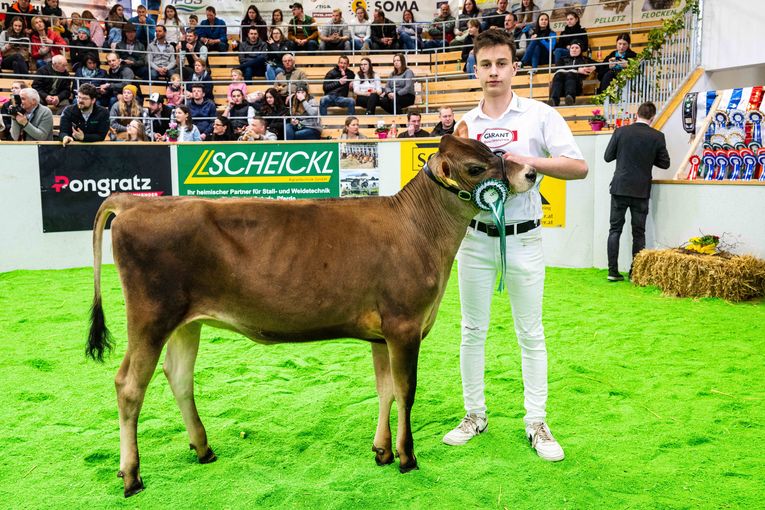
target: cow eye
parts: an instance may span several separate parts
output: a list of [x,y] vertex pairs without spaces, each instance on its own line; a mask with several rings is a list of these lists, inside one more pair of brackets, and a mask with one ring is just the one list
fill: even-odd
[[470,166],[468,170],[469,175],[473,176],[477,176],[481,174],[485,170],[483,167],[479,166]]

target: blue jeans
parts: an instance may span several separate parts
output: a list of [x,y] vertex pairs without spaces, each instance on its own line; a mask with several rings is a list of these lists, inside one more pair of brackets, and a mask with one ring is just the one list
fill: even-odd
[[275,66],[271,64],[266,64],[266,68],[265,75],[266,79],[271,82],[275,82],[277,74],[285,72],[282,67]]
[[443,39],[428,39],[422,41],[422,48],[425,49],[445,48],[449,46],[448,42]]
[[319,48],[319,43],[315,40],[308,40],[305,44],[301,46],[296,43],[293,50],[299,52],[303,51],[316,52]]
[[242,70],[244,76],[244,80],[247,82],[251,81],[254,75],[264,76],[265,74],[266,65],[265,67],[266,53],[252,58],[248,58],[238,66],[240,70]]
[[476,78],[475,73],[476,58],[472,51],[467,58],[466,63],[466,68],[465,70],[471,80]]
[[361,41],[357,39],[353,38],[355,39],[352,39],[352,45],[354,50],[361,50],[365,44],[368,48],[370,40],[368,38]]
[[294,125],[288,122],[285,128],[285,140],[319,140],[321,136],[321,131],[317,129],[313,128],[302,127],[301,129],[295,129]]
[[352,98],[332,95],[329,94],[324,96],[320,100],[320,115],[324,116],[328,114],[327,109],[330,106],[339,106],[347,108],[348,112],[348,115],[355,115],[355,102]]
[[570,53],[568,49],[566,48],[555,48],[553,51],[553,63],[557,64],[557,63],[561,58],[566,56]]
[[[418,45],[418,38],[406,32],[399,32],[399,39],[403,48],[407,50],[413,50],[417,49]],[[419,42],[419,47],[422,48],[422,42]]]
[[536,39],[531,39],[528,44],[524,55],[521,62],[526,66],[530,64],[532,68],[536,69],[540,63],[544,64],[549,62],[549,56],[548,49],[546,46]]

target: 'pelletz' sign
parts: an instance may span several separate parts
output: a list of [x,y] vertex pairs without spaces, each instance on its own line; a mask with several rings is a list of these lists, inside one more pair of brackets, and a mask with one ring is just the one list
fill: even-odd
[[108,148],[96,145],[76,145],[65,147],[54,145],[39,145],[40,176],[43,228],[43,232],[57,232],[91,230],[96,212],[103,201],[113,193],[127,193],[146,196],[172,195],[170,152],[169,146],[130,145],[115,145]]

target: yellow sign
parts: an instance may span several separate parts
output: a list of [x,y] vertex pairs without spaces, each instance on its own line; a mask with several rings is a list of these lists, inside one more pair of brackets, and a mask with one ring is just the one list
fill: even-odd
[[543,212],[542,227],[552,227],[561,228],[565,227],[566,195],[566,185],[565,181],[545,176],[540,186],[540,191],[542,199],[542,208]]
[[401,189],[405,186],[421,169],[430,156],[438,150],[439,142],[435,141],[425,142],[403,141],[400,143],[401,163]]

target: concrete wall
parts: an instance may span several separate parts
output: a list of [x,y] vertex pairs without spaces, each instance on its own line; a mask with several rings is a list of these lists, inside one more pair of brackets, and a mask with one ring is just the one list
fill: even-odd
[[762,39],[763,21],[765,17],[763,1],[741,0],[704,0],[703,16],[702,66],[709,71],[750,66],[765,63],[765,54],[762,50]]

